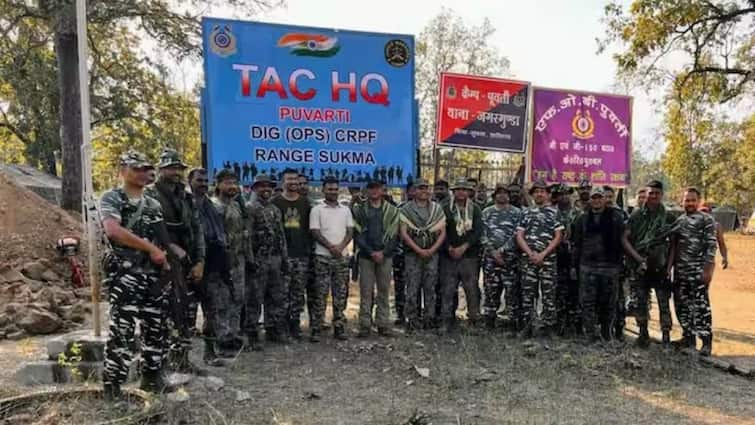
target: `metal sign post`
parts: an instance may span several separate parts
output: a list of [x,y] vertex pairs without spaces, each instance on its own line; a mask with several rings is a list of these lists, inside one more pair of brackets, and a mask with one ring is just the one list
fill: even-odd
[[86,0],[76,0],[76,15],[79,76],[82,138],[81,152],[82,170],[82,191],[83,195],[82,210],[82,218],[88,246],[88,259],[89,273],[92,296],[92,304],[94,332],[95,336],[101,336],[100,307],[100,285],[98,269],[99,263],[96,259],[96,235],[94,205],[95,200],[92,179],[91,152],[92,154],[90,120],[89,83],[87,63],[88,57],[86,6]]

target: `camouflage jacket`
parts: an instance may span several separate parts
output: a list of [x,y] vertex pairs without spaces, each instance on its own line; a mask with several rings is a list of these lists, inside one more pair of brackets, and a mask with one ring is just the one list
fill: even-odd
[[190,258],[192,265],[205,259],[205,241],[198,210],[193,200],[192,194],[186,191],[183,184],[179,184],[172,187],[168,184],[159,181],[154,185],[147,189],[146,193],[158,201],[162,208],[165,224],[171,241],[186,251]]
[[515,252],[517,248],[516,241],[516,230],[520,223],[523,215],[522,210],[509,204],[506,208],[500,209],[494,205],[484,209],[482,213],[482,219],[484,227],[482,238],[482,242],[487,255],[492,255],[494,251],[507,252],[505,253]]
[[692,214],[683,214],[677,220],[677,228],[673,236],[673,239],[676,245],[675,258],[675,264],[677,272],[701,272],[705,264],[714,262],[717,246],[716,229],[715,222],[712,216],[708,214],[700,212],[696,212]]
[[[525,241],[529,247],[537,252],[543,252],[555,237],[556,231],[562,231],[565,229],[558,219],[558,213],[557,209],[551,206],[540,207],[534,206],[526,209],[524,212],[523,218],[517,229],[519,231],[523,231]],[[554,252],[551,256],[555,255]]]
[[225,231],[225,238],[227,251],[231,267],[235,267],[251,259],[250,250],[250,241],[248,227],[248,220],[244,220],[244,213],[239,202],[232,200],[225,202],[218,198],[212,198],[213,205],[218,213],[223,219],[223,223]]
[[[145,195],[137,200],[130,199],[122,188],[116,188],[104,193],[100,200],[100,212],[102,221],[115,218],[125,229],[132,220],[134,224],[127,229],[138,237],[145,239],[154,244],[159,246],[157,228],[163,221],[162,211],[159,202],[150,196]],[[147,253],[119,244],[115,241],[110,241],[114,254],[124,261],[129,261],[132,265],[142,268],[146,271],[156,272],[158,268],[150,262]],[[135,216],[139,209],[139,203],[143,203],[139,217]]]
[[272,202],[263,203],[259,199],[247,205],[249,225],[248,226],[250,237],[251,250],[256,261],[261,257],[278,256],[287,257],[287,253],[286,240],[283,226],[282,213]]

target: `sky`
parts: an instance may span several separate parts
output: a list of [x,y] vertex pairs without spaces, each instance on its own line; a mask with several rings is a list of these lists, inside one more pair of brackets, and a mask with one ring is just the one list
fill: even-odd
[[[605,27],[600,21],[607,0],[582,0],[574,1],[552,0],[318,0],[287,0],[287,7],[268,12],[254,19],[263,21],[322,27],[419,35],[425,25],[445,7],[462,16],[468,24],[479,25],[486,16],[496,30],[491,41],[510,62],[511,77],[531,82],[539,86],[603,92],[611,92],[616,68],[609,53],[598,55],[596,39],[604,34]],[[649,96],[638,89],[628,94],[634,95],[633,120],[633,142],[635,146],[642,146],[648,156],[657,156],[662,150],[662,143],[656,143],[660,119],[653,107]],[[230,18],[239,16],[230,10],[221,8],[208,10],[209,16]]]

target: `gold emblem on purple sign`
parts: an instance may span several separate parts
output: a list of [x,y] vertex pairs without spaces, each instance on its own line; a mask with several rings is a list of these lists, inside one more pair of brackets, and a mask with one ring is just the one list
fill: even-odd
[[455,87],[455,86],[452,85],[448,87],[447,92],[447,97],[450,99],[454,99],[456,96],[457,91]]
[[574,136],[580,139],[589,139],[594,137],[594,129],[595,127],[594,122],[590,115],[590,111],[589,110],[582,112],[579,108],[576,112],[571,124],[572,126],[573,136]]

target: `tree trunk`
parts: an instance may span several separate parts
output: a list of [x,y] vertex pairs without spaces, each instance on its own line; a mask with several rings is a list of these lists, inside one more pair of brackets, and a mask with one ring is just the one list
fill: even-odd
[[81,148],[82,140],[77,41],[74,1],[62,1],[59,9],[56,13],[55,38],[55,49],[58,67],[58,83],[60,95],[60,114],[62,165],[62,190],[61,207],[67,210],[80,211],[82,199],[82,173]]

